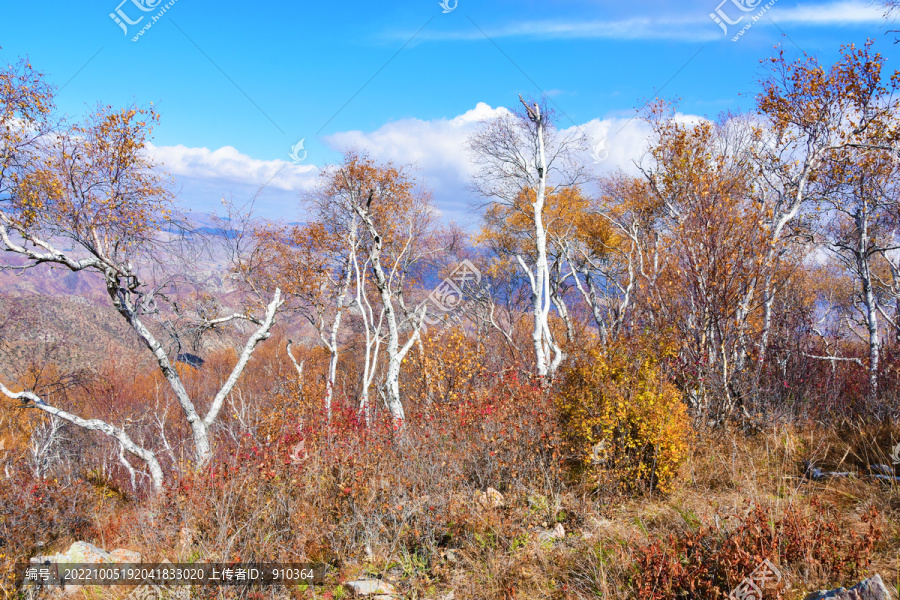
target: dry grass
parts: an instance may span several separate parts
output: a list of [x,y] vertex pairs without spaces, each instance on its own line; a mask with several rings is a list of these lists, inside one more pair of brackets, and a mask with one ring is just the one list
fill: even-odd
[[[833,511],[843,536],[855,531],[863,540],[871,528],[862,518],[873,508],[879,513],[873,524],[884,533],[854,580],[835,580],[825,571],[798,564],[778,564],[789,586],[779,598],[801,598],[809,590],[850,584],[877,571],[894,590],[898,585],[898,487],[861,477],[814,482],[802,477],[804,460],[834,456],[836,466],[878,451],[864,431],[848,436],[847,431],[786,427],[748,437],[735,430],[703,432],[695,437],[691,457],[682,468],[679,485],[668,495],[598,496],[586,482],[567,480],[563,471],[540,471],[539,461],[533,460],[532,471],[514,476],[497,471],[490,483],[505,493],[502,507],[480,506],[474,496],[488,481],[478,481],[477,443],[456,454],[448,440],[411,434],[402,449],[378,435],[346,435],[343,451],[315,446],[309,461],[300,468],[277,460],[284,447],[242,446],[204,477],[184,477],[166,498],[158,502],[125,502],[98,494],[96,508],[86,511],[83,501],[70,506],[74,513],[57,521],[91,518],[90,527],[78,532],[104,548],[125,547],[141,551],[146,560],[198,561],[245,560],[326,561],[336,566],[332,584],[313,593],[290,592],[294,598],[333,597],[342,581],[365,574],[391,579],[407,598],[434,598],[452,589],[456,598],[636,598],[636,569],[642,553],[655,541],[681,537],[705,528],[714,534],[723,534],[758,506],[774,519],[794,510],[807,517],[809,539],[826,532],[815,518],[815,503]],[[548,529],[561,522],[567,535],[561,540],[542,539],[540,531]],[[63,549],[75,538],[70,530],[49,541],[52,549]],[[98,598],[113,598],[120,592],[110,589],[83,593]],[[365,484],[348,483],[347,476],[365,470]],[[837,549],[849,547],[848,539],[832,540]],[[9,520],[3,521],[4,539],[10,540]],[[400,461],[400,455],[415,456],[415,460]]]
[[[877,571],[894,590],[900,583],[900,532],[897,525],[900,487],[868,477],[870,464],[891,464],[890,449],[900,438],[900,429],[887,425],[780,424],[750,433],[734,428],[696,429],[689,442],[689,454],[669,491],[622,492],[615,473],[572,474],[553,397],[516,375],[488,376],[483,363],[436,359],[418,364],[403,384],[410,395],[408,433],[399,440],[383,422],[370,429],[358,425],[352,401],[339,393],[333,423],[324,423],[318,403],[325,360],[320,351],[308,350],[306,382],[299,386],[277,340],[254,357],[234,401],[217,430],[217,460],[200,474],[192,471],[179,445],[165,467],[171,478],[166,494],[157,500],[131,491],[109,448],[75,435],[79,459],[60,464],[54,479],[34,480],[25,461],[17,464],[13,478],[0,479],[0,553],[6,565],[42,553],[63,550],[79,538],[103,547],[137,549],[146,560],[196,561],[329,562],[334,571],[328,586],[310,591],[269,589],[246,598],[340,598],[340,584],[365,574],[391,580],[406,599],[438,598],[452,589],[456,600],[483,598],[646,600],[638,592],[639,585],[662,586],[672,583],[641,567],[656,550],[661,566],[690,561],[676,541],[694,536],[708,562],[729,563],[710,588],[682,596],[703,600],[724,595],[764,557],[772,557],[790,587],[777,592],[789,600],[815,589],[852,584]],[[157,382],[118,369],[114,394],[94,394],[124,415],[141,413],[136,398],[156,397]],[[791,535],[811,558],[800,562],[786,548],[760,543],[760,531],[786,519],[797,526]],[[227,370],[227,357],[211,357],[208,371],[185,374],[189,386],[201,398]],[[814,481],[804,477],[807,460],[827,471],[853,471],[857,477]],[[817,562],[810,543],[854,559],[838,568]],[[491,486],[503,493],[503,505],[491,506],[476,499]],[[84,590],[81,596],[101,599],[121,597],[130,590]],[[290,455],[302,439],[307,455],[298,465]],[[174,442],[184,430],[175,421],[166,430]],[[546,533],[561,523],[566,537],[552,540]],[[744,531],[755,547],[742,546],[734,531]],[[82,465],[107,463],[90,478]],[[429,371],[431,364],[454,366],[458,372]],[[881,532],[876,544],[864,545],[870,531]],[[220,590],[196,588],[195,595],[216,595]],[[440,374],[445,378],[441,388],[429,386]],[[765,523],[752,522],[759,510]]]

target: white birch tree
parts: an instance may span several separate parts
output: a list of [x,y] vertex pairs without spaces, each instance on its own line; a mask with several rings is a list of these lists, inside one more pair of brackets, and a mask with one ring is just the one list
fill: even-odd
[[[191,397],[163,347],[144,319],[159,310],[153,292],[139,273],[134,261],[153,259],[165,260],[158,242],[159,227],[169,218],[170,196],[144,148],[156,115],[150,110],[101,108],[82,124],[52,131],[45,125],[52,108],[49,88],[40,87],[41,78],[33,74],[24,76],[8,71],[0,73],[0,209],[0,248],[25,260],[23,269],[45,264],[74,272],[93,273],[103,280],[110,302],[154,358],[177,401],[190,428],[197,467],[207,463],[212,456],[211,428],[257,345],[268,337],[281,301],[278,289],[260,318],[249,314],[233,314],[204,319],[203,327],[210,328],[241,319],[258,325],[249,337],[227,379],[202,412]],[[0,390],[5,396],[91,431],[103,433],[146,464],[156,490],[163,488],[164,474],[153,450],[136,444],[125,429],[98,419],[84,419],[73,412],[54,406],[30,390],[14,391],[0,381]],[[27,137],[36,130],[43,135]]]
[[473,183],[475,190],[489,203],[515,208],[524,194],[532,198],[527,215],[533,227],[533,248],[516,255],[516,260],[526,277],[531,288],[533,318],[532,341],[537,374],[544,382],[552,376],[565,356],[551,330],[549,320],[553,299],[545,217],[545,205],[549,189],[561,189],[578,184],[582,178],[582,171],[576,160],[576,153],[584,149],[583,137],[577,132],[561,136],[555,127],[552,114],[545,103],[527,103],[519,96],[525,111],[512,113],[507,112],[484,124],[481,130],[468,141],[477,170]]

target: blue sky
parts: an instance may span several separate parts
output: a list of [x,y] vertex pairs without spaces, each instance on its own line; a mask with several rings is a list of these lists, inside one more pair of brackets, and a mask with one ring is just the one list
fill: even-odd
[[[735,42],[730,38],[762,11],[769,0],[606,1],[568,0],[554,2],[461,0],[446,14],[437,0],[386,2],[200,2],[188,0],[91,0],[79,2],[5,3],[0,24],[0,61],[27,55],[60,89],[56,102],[63,113],[78,115],[97,103],[147,105],[152,102],[162,116],[152,151],[176,179],[182,203],[198,211],[211,210],[223,196],[243,203],[268,180],[256,208],[265,218],[302,219],[295,197],[314,182],[318,168],[338,159],[341,150],[350,145],[368,148],[377,158],[417,164],[420,178],[434,189],[436,202],[445,217],[473,227],[465,184],[471,170],[463,143],[479,120],[515,103],[518,95],[548,94],[559,109],[560,127],[580,126],[595,139],[608,138],[609,159],[597,169],[627,168],[640,153],[644,132],[630,117],[659,91],[664,98],[679,98],[683,113],[711,117],[723,111],[751,110],[763,60],[781,43],[792,56],[804,51],[830,63],[843,43],[863,44],[871,36],[893,71],[900,59],[880,7],[866,0],[811,2],[778,0]],[[734,22],[726,36],[709,15],[717,9]],[[306,156],[300,165],[291,164],[290,148],[303,138]],[[139,23],[127,26],[127,34],[109,15],[115,12]],[[134,42],[132,38],[164,9],[162,16]]]

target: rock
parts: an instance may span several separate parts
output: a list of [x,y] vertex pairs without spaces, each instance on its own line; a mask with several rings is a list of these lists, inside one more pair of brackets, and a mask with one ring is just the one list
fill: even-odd
[[821,591],[815,592],[807,596],[805,600],[891,600],[891,596],[879,575],[877,574],[848,589],[840,588],[829,591]]
[[[78,541],[72,544],[66,552],[52,555],[32,557],[30,562],[40,564],[65,563],[96,564],[107,563],[112,562],[108,553],[98,547],[86,542]],[[67,584],[64,582],[61,592],[68,595],[79,593],[83,586]]]
[[391,584],[375,579],[364,579],[348,582],[344,584],[346,588],[358,597],[365,597],[374,596],[373,600],[392,600],[397,594],[396,590]]
[[71,563],[92,564],[112,562],[109,553],[96,546],[86,542],[78,541],[72,544],[66,552],[52,555],[35,557],[31,559],[32,563],[46,564],[51,563]]
[[504,505],[504,496],[497,490],[489,486],[485,492],[478,491],[476,490],[474,495],[477,504],[478,504],[483,508],[498,508]]
[[187,550],[193,545],[195,537],[195,531],[190,527],[186,526],[182,526],[179,531],[178,540],[179,547],[183,550]]
[[565,529],[561,523],[557,523],[557,525],[552,529],[538,531],[538,539],[541,541],[551,541],[563,539],[565,538]]
[[[142,557],[140,553],[124,549],[117,549],[109,553],[94,545],[83,541],[77,541],[71,545],[66,552],[52,555],[33,557],[30,562],[38,564],[65,563],[93,564],[116,563],[141,563]],[[83,586],[63,583],[62,592],[67,595],[75,594],[81,591]]]
[[140,563],[142,560],[142,555],[137,552],[124,549],[116,549],[109,553],[109,560],[115,563]]

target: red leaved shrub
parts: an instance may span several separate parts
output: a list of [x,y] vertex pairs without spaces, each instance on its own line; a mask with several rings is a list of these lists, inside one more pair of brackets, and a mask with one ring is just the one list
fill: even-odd
[[[835,585],[853,581],[870,562],[874,550],[883,533],[875,520],[879,513],[873,508],[860,519],[869,526],[868,534],[861,536],[850,530],[839,518],[838,512],[813,499],[810,504],[812,512],[808,513],[795,506],[789,506],[779,518],[774,511],[755,504],[746,516],[734,523],[734,519],[725,518],[721,526],[713,527],[706,526],[662,539],[657,539],[635,550],[634,587],[640,600],[669,600],[673,598],[711,599],[724,597],[766,559],[775,564],[802,570],[807,578],[822,584]],[[783,580],[775,592],[777,598],[783,598],[787,582]]]

